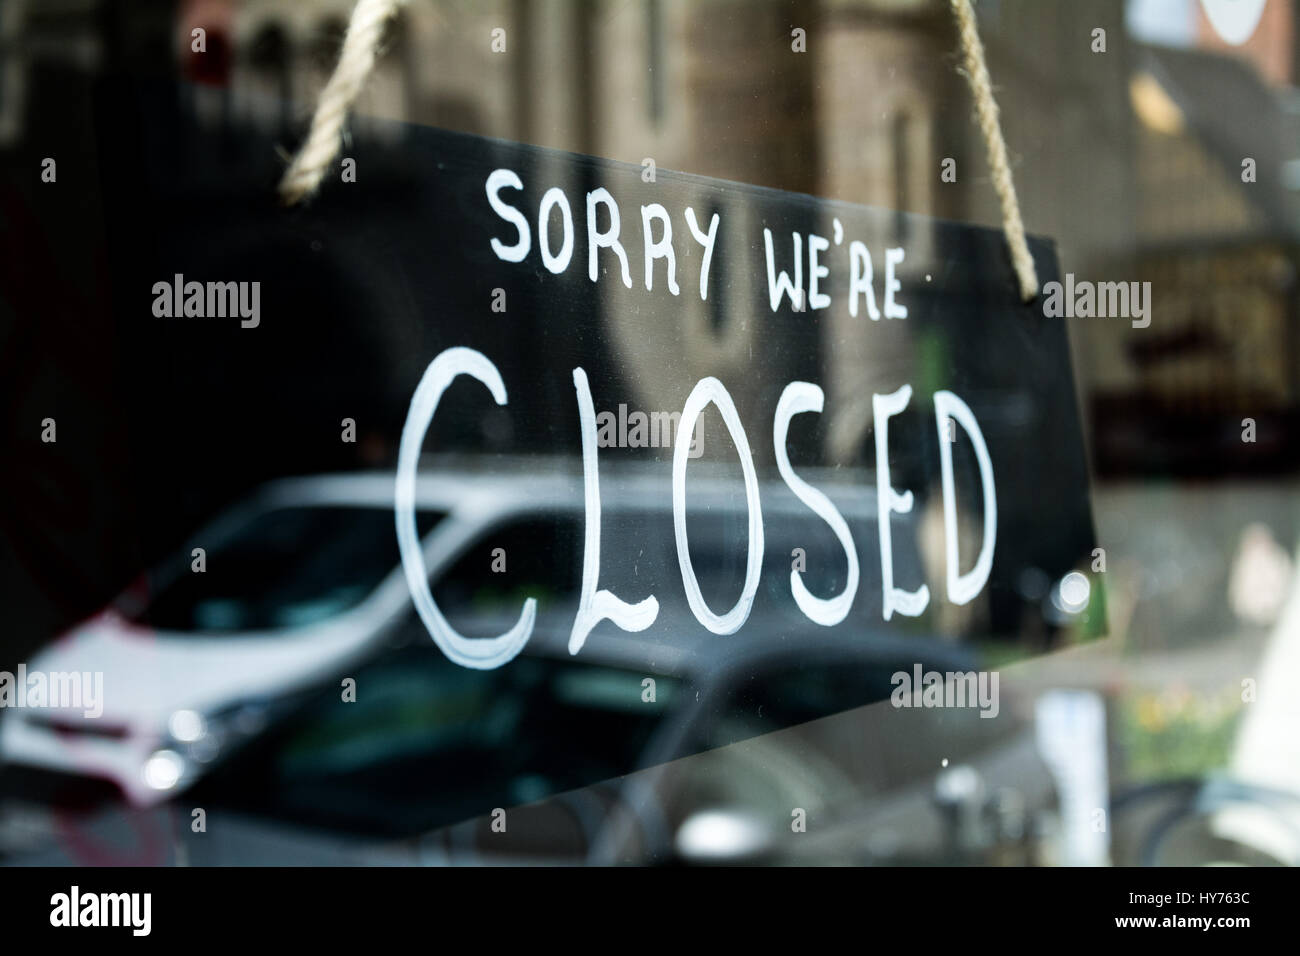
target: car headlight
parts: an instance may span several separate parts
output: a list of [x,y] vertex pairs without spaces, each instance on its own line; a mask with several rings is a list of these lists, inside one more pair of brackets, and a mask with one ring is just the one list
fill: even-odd
[[152,790],[166,791],[175,788],[185,774],[186,766],[184,758],[174,750],[162,749],[155,752],[146,760],[143,770],[144,781]]
[[166,750],[198,764],[207,764],[259,733],[269,723],[270,707],[259,701],[246,701],[207,715],[188,709],[178,710],[169,717]]
[[197,711],[185,709],[177,711],[171,715],[168,725],[169,732],[172,738],[183,743],[192,743],[206,736],[207,732],[206,720]]

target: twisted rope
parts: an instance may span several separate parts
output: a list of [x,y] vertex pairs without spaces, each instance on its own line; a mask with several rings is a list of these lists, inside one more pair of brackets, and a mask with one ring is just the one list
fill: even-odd
[[983,47],[977,31],[975,14],[970,0],[949,0],[956,18],[967,78],[974,97],[979,125],[985,142],[995,190],[1000,203],[1004,230],[1013,266],[1018,277],[1021,295],[1027,303],[1038,293],[1038,280],[1034,263],[1029,250],[999,120],[999,111],[994,98]]
[[319,97],[308,135],[284,174],[278,188],[285,205],[292,205],[313,194],[318,189],[326,171],[340,150],[343,127],[349,112],[373,68],[386,24],[405,0],[359,0],[352,13],[337,66]]

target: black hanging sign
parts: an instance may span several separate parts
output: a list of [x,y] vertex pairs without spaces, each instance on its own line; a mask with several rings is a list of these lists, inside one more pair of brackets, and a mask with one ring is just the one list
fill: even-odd
[[[270,142],[247,135],[230,142],[186,121],[116,196],[130,215],[117,216],[120,285],[153,290],[151,317],[134,294],[119,307],[132,359],[190,386],[182,409],[158,409],[154,387],[139,396],[149,415],[184,419],[191,438],[274,409],[274,420],[208,473],[215,487],[338,466],[337,421],[349,415],[365,434],[366,461],[390,470],[403,569],[424,627],[450,659],[474,668],[497,668],[525,650],[649,663],[871,641],[1008,642],[1024,653],[1048,648],[1061,625],[1099,633],[1102,556],[1094,547],[1086,467],[1065,324],[1019,301],[1002,234],[995,230],[410,125],[351,150],[349,176],[330,180],[308,208],[286,211],[271,202]],[[535,547],[553,579],[511,596],[505,626],[493,629],[439,602],[440,577],[459,557],[432,553],[415,526],[419,483],[441,471],[475,487],[500,487],[498,512],[484,511],[456,547],[481,550],[485,569],[506,519],[564,513],[567,529]],[[1030,241],[1041,282],[1060,275],[1050,242]],[[215,281],[243,281],[221,315],[207,315]],[[168,455],[211,465],[211,448],[170,445]],[[172,360],[202,352],[202,367]]]

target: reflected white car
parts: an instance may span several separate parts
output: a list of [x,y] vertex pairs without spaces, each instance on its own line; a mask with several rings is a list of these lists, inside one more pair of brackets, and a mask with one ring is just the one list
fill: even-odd
[[[365,660],[400,628],[419,625],[398,555],[393,508],[394,478],[389,472],[287,479],[273,482],[192,538],[173,563],[148,576],[148,594],[136,588],[47,647],[27,665],[29,671],[102,673],[103,712],[89,719],[80,710],[9,709],[0,714],[0,758],[9,766],[112,781],[133,806],[151,806],[186,789],[293,706],[297,696]],[[540,619],[535,643],[565,640],[582,570],[583,482],[579,461],[542,459],[481,462],[422,467],[416,490],[416,511],[424,559],[434,593],[452,586],[447,572],[515,527],[518,545],[508,559],[518,563],[521,549],[559,576],[552,624]],[[604,536],[600,585],[636,601],[651,589],[682,591],[673,542],[668,469],[657,465],[623,472],[602,468],[601,490]],[[689,490],[696,570],[707,594],[711,574],[744,573],[746,493],[740,480],[692,463]],[[656,657],[661,667],[690,652],[690,642],[721,640],[666,608],[660,620],[689,635],[666,645],[653,633],[625,636],[606,623],[590,639],[615,642],[623,655]],[[763,486],[764,522],[800,527],[799,542],[826,541],[822,553],[843,560],[826,524],[779,484]],[[859,554],[875,546],[873,487],[827,476],[826,488],[858,533]],[[562,540],[538,539],[539,527],[558,518],[576,530]],[[769,532],[767,552],[788,563],[789,540]],[[516,617],[522,596],[500,596]],[[480,587],[462,596],[468,608],[482,597]],[[635,514],[645,519],[635,532],[623,520]],[[731,593],[725,579],[715,593]]]

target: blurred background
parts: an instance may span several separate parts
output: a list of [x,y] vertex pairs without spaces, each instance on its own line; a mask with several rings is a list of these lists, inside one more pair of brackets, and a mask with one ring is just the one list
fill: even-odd
[[[274,352],[261,371],[231,383],[220,343],[205,361],[168,361],[123,320],[122,277],[149,271],[130,259],[159,224],[133,214],[141,163],[157,162],[158,114],[184,110],[204,135],[177,144],[171,212],[202,234],[227,210],[262,203],[284,161],[269,144],[293,149],[335,61],[352,5],[344,0],[195,0],[178,4],[0,0],[0,376],[6,442],[0,534],[0,671],[38,659],[90,619],[95,652],[127,658],[143,629],[201,634],[199,653],[172,666],[248,672],[248,694],[174,696],[163,736],[137,739],[130,722],[96,731],[50,725],[46,744],[0,735],[0,744],[71,752],[58,770],[12,759],[0,772],[0,859],[16,863],[477,862],[481,861],[1168,864],[1300,863],[1300,598],[1295,589],[1299,454],[1300,2],[1268,0],[1245,38],[1213,20],[1201,0],[980,0],[975,4],[1028,231],[1055,240],[1061,271],[1089,281],[1150,281],[1153,322],[1067,318],[1101,566],[1099,620],[1064,617],[1045,654],[1007,656],[999,717],[921,711],[899,736],[887,675],[920,659],[937,669],[970,667],[963,642],[900,648],[883,639],[843,688],[844,647],[783,660],[761,667],[660,655],[657,716],[625,710],[635,644],[579,668],[545,653],[495,675],[454,671],[424,642],[353,613],[400,616],[389,475],[410,391],[408,341],[363,330],[366,303],[392,294],[345,274],[301,307],[354,304],[358,328],[332,331],[295,370]],[[397,18],[350,127],[368,175],[403,174],[401,121],[576,152],[1000,229],[1001,223],[946,1],[935,0],[412,0]],[[421,491],[421,532],[460,534],[434,589],[446,606],[489,616],[545,589],[562,621],[577,582],[558,579],[553,559],[517,571],[494,599],[465,556],[488,546],[465,516],[470,490],[491,487],[473,462],[451,461],[452,482]],[[385,690],[372,710],[337,718],[338,673],[294,671],[293,694],[252,686],[270,664],[218,635],[322,625],[300,654],[316,654],[341,616],[383,637],[344,671]],[[548,556],[580,544],[581,488],[569,462],[548,464],[533,488],[494,487],[491,502],[516,502],[510,532]],[[213,527],[207,538],[246,563],[221,607],[185,591],[192,534]],[[319,407],[319,433],[284,442],[285,381],[316,375],[331,385],[301,398]],[[625,347],[616,356],[629,376],[654,379],[664,353]],[[83,433],[50,453],[33,423],[50,416]],[[875,356],[864,348],[836,381],[870,378]],[[397,371],[388,382],[349,374],[357,358]],[[44,156],[60,156],[58,193],[40,192]],[[237,239],[246,263],[275,240],[271,231]],[[356,443],[335,440],[345,415],[369,422]],[[614,500],[638,498],[636,472],[614,479]],[[1023,582],[1025,600],[1055,599],[1046,580]],[[722,343],[699,374],[740,362]],[[807,54],[786,56],[793,28],[807,30]],[[212,387],[232,390],[224,405],[190,399]],[[509,843],[493,825],[496,807],[510,807]],[[487,37],[504,27],[508,55],[494,54]],[[828,384],[827,411],[854,397]],[[275,477],[333,474],[320,478],[264,488]],[[956,159],[956,183],[939,177],[946,158]],[[533,738],[535,755],[506,744]]]

